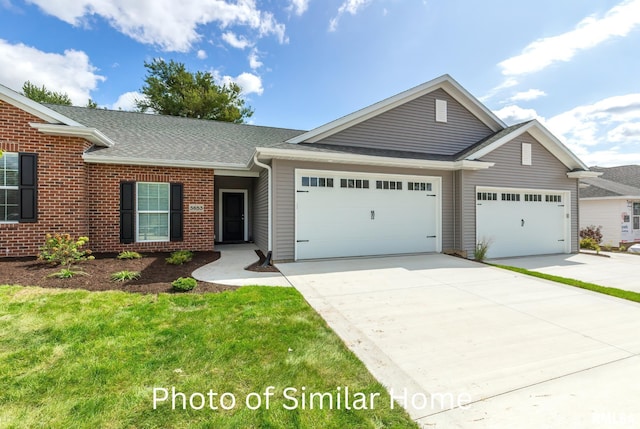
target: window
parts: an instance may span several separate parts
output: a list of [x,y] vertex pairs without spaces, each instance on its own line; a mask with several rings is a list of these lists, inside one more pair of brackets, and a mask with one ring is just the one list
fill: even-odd
[[478,192],[477,195],[477,200],[482,201],[497,201],[497,193],[485,192]]
[[501,200],[504,201],[511,201],[515,202],[520,201],[520,194],[514,193],[502,193],[501,196]]
[[304,176],[301,181],[302,187],[333,187],[333,178],[313,177]]
[[413,191],[432,191],[432,185],[431,183],[421,182],[408,182],[408,190]]
[[633,205],[633,212],[634,216],[636,216],[640,215],[640,203],[638,202],[634,202]]
[[548,202],[560,203],[562,202],[562,198],[561,195],[545,195],[545,201]]
[[340,188],[361,189],[369,189],[369,180],[363,179],[340,179]]
[[538,194],[525,194],[525,201],[530,202],[541,202],[542,200],[542,195]]
[[137,216],[138,230],[137,241],[169,241],[169,218],[170,208],[169,204],[170,200],[169,196],[170,188],[169,183],[146,183],[142,182],[137,184]]
[[0,222],[18,222],[20,217],[19,208],[19,176],[18,172],[19,168],[19,157],[17,153],[10,153],[4,152],[0,160]]
[[401,181],[383,181],[380,180],[376,181],[376,189],[391,190],[401,190],[403,189]]
[[634,202],[633,205],[633,229],[636,230],[640,230],[640,202]]

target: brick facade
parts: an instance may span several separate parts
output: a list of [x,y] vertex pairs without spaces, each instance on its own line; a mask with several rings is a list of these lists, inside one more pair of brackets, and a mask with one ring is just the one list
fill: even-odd
[[[80,138],[43,135],[28,124],[45,121],[0,100],[0,149],[7,152],[29,152],[38,154],[38,221],[34,223],[12,223],[0,224],[0,257],[35,256],[47,233],[68,233],[74,236],[88,236],[90,240],[88,247],[97,252],[129,250],[150,251],[164,251],[181,249],[198,250],[212,250],[214,241],[214,170],[88,164],[83,161],[82,154],[92,144]],[[142,181],[179,182],[184,184],[184,242],[119,244],[119,185],[121,181]],[[204,213],[189,213],[188,206],[195,203],[205,205]]]

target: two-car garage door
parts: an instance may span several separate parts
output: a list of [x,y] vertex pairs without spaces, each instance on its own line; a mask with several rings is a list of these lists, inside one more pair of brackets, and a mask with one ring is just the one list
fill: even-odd
[[428,252],[441,251],[441,220],[440,216],[441,178],[437,177],[393,175],[327,171],[296,170],[296,259],[303,259]]
[[570,195],[569,191],[527,190],[512,188],[489,188],[477,187],[476,192],[476,233],[478,242],[485,241],[489,243],[487,257],[504,257],[543,254],[564,253],[570,252]]

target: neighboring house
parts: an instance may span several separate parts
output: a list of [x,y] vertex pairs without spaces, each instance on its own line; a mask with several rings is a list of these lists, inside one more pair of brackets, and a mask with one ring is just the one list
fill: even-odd
[[600,226],[603,237],[602,243],[607,245],[618,246],[625,243],[633,243],[640,242],[640,165],[629,165],[609,168],[592,167],[591,170],[603,174],[599,177],[581,179],[580,200],[580,224],[581,228],[591,225]]
[[34,255],[48,232],[63,232],[89,236],[93,251],[164,251],[178,249],[211,250],[216,242],[253,241],[276,261],[332,257],[378,255],[455,250],[468,252],[470,258],[478,241],[490,241],[489,257],[578,252],[578,178],[593,176],[586,166],[540,123],[531,121],[508,127],[447,74],[310,131],[282,129],[127,112],[38,104],[0,85],[0,146],[5,152],[0,169],[0,248],[2,256]]

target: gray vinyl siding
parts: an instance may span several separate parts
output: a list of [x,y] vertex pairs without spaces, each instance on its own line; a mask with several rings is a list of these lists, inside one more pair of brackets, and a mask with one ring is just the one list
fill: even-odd
[[254,182],[253,201],[253,239],[258,248],[266,254],[268,250],[268,173],[266,169],[263,169],[260,174],[259,178]]
[[252,204],[254,181],[255,179],[247,177],[223,176],[215,176],[214,199],[214,203],[216,219],[218,220],[216,227],[216,234],[217,240],[219,240],[222,223],[222,214],[220,210],[221,206],[219,199],[219,189],[227,189],[248,190],[248,205],[245,209],[245,215],[248,220],[249,218],[248,231],[250,241],[253,234],[253,224],[252,219],[253,209]]
[[348,171],[387,174],[434,176],[442,178],[442,249],[449,249],[453,247],[453,178],[453,173],[449,171],[443,171],[416,169],[391,168],[357,165],[314,162],[299,162],[284,160],[273,160],[274,198],[274,232],[273,259],[277,261],[286,261],[293,260],[295,256],[295,169],[306,169],[340,171]]
[[[578,180],[567,178],[568,169],[527,132],[481,158],[482,161],[495,162],[494,166],[486,170],[462,172],[462,246],[472,257],[476,239],[476,186],[487,186],[521,188],[571,191],[571,246],[572,252],[578,252]],[[530,143],[532,147],[532,165],[524,167],[521,163],[521,143]]]
[[[441,88],[351,127],[320,141],[318,143],[381,149],[399,150],[442,155],[451,155],[457,153],[493,133],[493,132],[476,117]],[[447,100],[448,121],[445,123],[435,122],[435,99]]]

